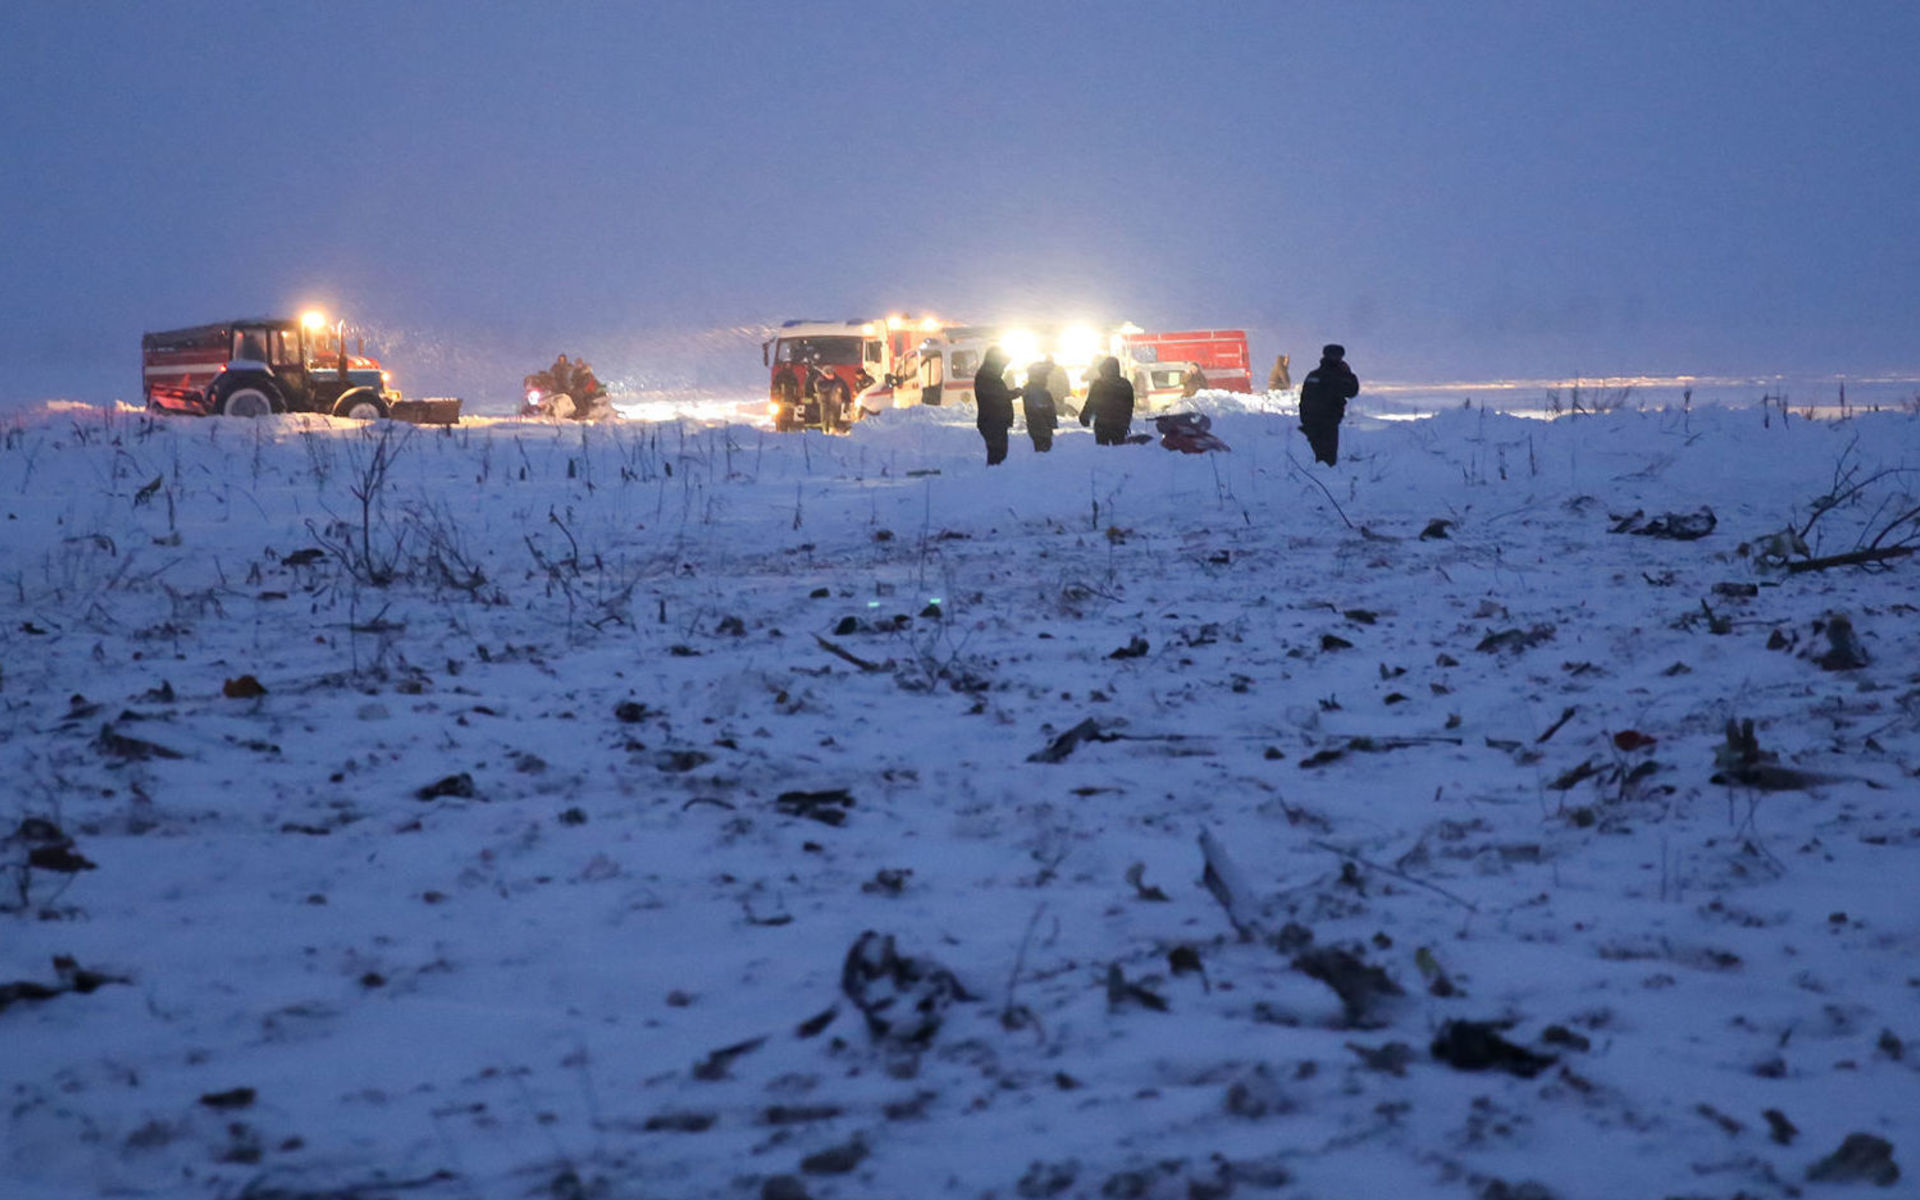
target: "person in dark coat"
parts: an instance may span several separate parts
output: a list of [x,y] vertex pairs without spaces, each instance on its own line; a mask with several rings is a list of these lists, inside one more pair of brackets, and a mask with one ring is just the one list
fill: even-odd
[[1047,452],[1051,449],[1058,416],[1055,399],[1048,385],[1048,377],[1052,367],[1049,362],[1037,362],[1030,365],[1025,386],[1023,390],[1023,413],[1027,429],[1036,452]]
[[1134,387],[1121,376],[1119,360],[1110,356],[1100,360],[1080,415],[1081,424],[1092,426],[1098,445],[1119,445],[1125,443],[1129,434],[1135,399]]
[[1301,382],[1299,412],[1302,431],[1306,436],[1317,460],[1331,466],[1336,465],[1338,456],[1338,432],[1348,401],[1359,393],[1358,379],[1344,360],[1345,348],[1337,343],[1324,346],[1321,363]]
[[1004,372],[1008,362],[1006,352],[998,346],[988,348],[974,377],[974,391],[977,407],[976,427],[985,441],[988,466],[1004,462],[1008,451],[1008,433],[1013,422],[1013,390],[1005,383]]

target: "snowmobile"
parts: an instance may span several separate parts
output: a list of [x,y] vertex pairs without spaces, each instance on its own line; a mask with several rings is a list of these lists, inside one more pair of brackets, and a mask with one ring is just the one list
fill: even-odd
[[598,380],[589,364],[583,359],[570,361],[564,353],[558,356],[552,367],[524,377],[525,401],[521,416],[589,421],[609,418],[616,415],[604,387]]

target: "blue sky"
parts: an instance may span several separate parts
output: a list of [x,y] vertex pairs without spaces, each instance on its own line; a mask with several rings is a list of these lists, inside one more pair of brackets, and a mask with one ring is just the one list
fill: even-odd
[[1364,374],[1474,376],[1627,372],[1908,372],[1920,367],[1920,69],[1920,5],[1908,3],[1596,3],[892,4],[68,3],[16,0],[0,9],[0,116],[8,167],[0,176],[0,365],[127,358],[140,330],[321,303],[449,340],[610,343],[644,328],[703,329],[912,309],[977,318],[1122,317],[1147,326],[1246,325],[1260,355],[1343,339]]

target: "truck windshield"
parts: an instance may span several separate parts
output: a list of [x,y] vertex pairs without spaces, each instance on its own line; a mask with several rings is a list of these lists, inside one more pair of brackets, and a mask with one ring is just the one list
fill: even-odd
[[798,362],[825,365],[858,365],[861,361],[861,339],[853,336],[822,336],[816,337],[784,338],[780,340],[775,359],[782,363]]

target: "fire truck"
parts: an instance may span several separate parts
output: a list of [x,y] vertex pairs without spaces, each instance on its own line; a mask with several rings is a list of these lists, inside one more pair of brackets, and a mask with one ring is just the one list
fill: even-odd
[[459,399],[406,400],[390,386],[389,376],[361,345],[349,353],[344,323],[329,324],[321,314],[309,313],[301,318],[243,319],[142,335],[144,396],[149,409],[183,414],[258,417],[287,412],[305,412],[359,419],[395,418],[421,424],[455,424],[459,417]]
[[938,336],[945,326],[933,318],[910,319],[898,315],[882,319],[835,322],[800,320],[784,322],[774,337],[763,343],[763,363],[770,368],[769,411],[776,430],[816,429],[842,433],[862,416],[898,405],[920,402],[919,389],[912,385],[918,374],[919,346],[924,339]]
[[771,371],[770,410],[776,430],[815,428],[842,432],[860,417],[891,407],[973,403],[973,377],[988,347],[998,345],[1008,352],[1008,380],[1018,387],[1029,364],[1049,356],[1066,370],[1073,385],[1073,396],[1056,398],[1069,413],[1084,394],[1093,365],[1104,356],[1117,357],[1136,388],[1136,403],[1142,412],[1166,407],[1199,386],[1242,392],[1253,390],[1245,330],[1203,330],[1151,333],[1131,324],[1042,326],[974,325],[896,316],[841,322],[792,321],[763,345],[763,360]]

